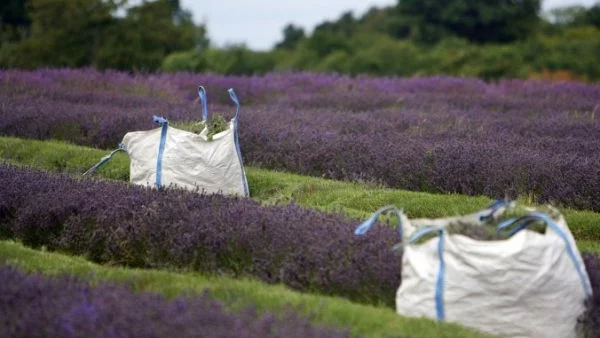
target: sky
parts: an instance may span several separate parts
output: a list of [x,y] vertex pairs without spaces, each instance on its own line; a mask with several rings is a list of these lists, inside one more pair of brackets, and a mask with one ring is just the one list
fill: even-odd
[[[181,7],[191,11],[195,22],[205,24],[212,44],[220,47],[235,43],[244,43],[253,50],[269,50],[283,38],[283,28],[290,23],[304,28],[305,32],[310,34],[316,25],[326,20],[336,20],[342,13],[351,10],[357,18],[373,6],[380,7],[394,5],[398,0],[270,0],[181,0]],[[590,6],[600,0],[543,0],[543,11],[558,7],[577,5]]]

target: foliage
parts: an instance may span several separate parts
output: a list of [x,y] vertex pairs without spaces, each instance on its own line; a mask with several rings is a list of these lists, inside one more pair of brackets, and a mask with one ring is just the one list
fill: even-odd
[[259,52],[253,51],[242,45],[232,45],[222,49],[210,48],[198,51],[179,52],[166,57],[161,65],[161,69],[168,72],[185,71],[189,71],[202,72],[207,71],[225,74],[239,75],[246,74],[262,74],[273,69],[275,62],[273,54],[266,52]]
[[250,307],[263,311],[280,314],[292,309],[297,310],[299,315],[308,317],[314,325],[349,329],[354,337],[360,335],[376,338],[390,337],[405,338],[430,337],[449,338],[453,337],[480,338],[488,336],[454,323],[435,323],[430,319],[414,318],[399,316],[391,308],[358,304],[339,297],[330,297],[322,295],[296,292],[282,285],[270,285],[249,279],[237,279],[222,277],[204,276],[197,273],[144,269],[134,269],[121,267],[97,265],[82,258],[51,252],[31,249],[12,241],[0,241],[0,261],[4,260],[9,264],[29,273],[41,273],[54,276],[65,273],[88,279],[93,283],[106,280],[119,283],[126,283],[135,292],[158,292],[170,298],[185,296],[192,296],[205,290],[222,302],[227,310],[238,312]]
[[207,121],[203,121],[192,123],[191,131],[195,133],[201,133],[206,127],[207,131],[207,138],[209,141],[213,141],[213,136],[228,129],[228,122],[223,118],[221,114],[215,113],[209,117]]
[[195,26],[189,13],[173,7],[169,0],[145,1],[128,9],[126,17],[120,18],[114,15],[125,3],[121,0],[78,0],[74,1],[56,0],[31,0],[26,14],[31,20],[30,33],[15,41],[0,48],[0,67],[37,68],[50,66],[59,67],[81,67],[93,65],[99,69],[156,70],[168,54],[181,50],[187,50],[206,43],[204,28]]
[[35,72],[3,71],[0,76],[0,134],[40,139],[55,138],[106,149],[115,147],[127,131],[152,129],[151,114],[164,115],[171,121],[187,122],[197,120],[201,110],[193,102],[197,95],[193,90],[198,82],[211,84],[208,90],[215,93],[214,108],[229,120],[234,110],[225,89],[234,87],[244,106],[240,119],[239,137],[245,164],[327,178],[378,183],[385,186],[420,191],[481,195],[498,198],[523,196],[536,203],[552,202],[558,205],[600,211],[600,203],[596,197],[600,189],[597,165],[600,155],[595,139],[588,136],[600,134],[599,106],[600,87],[578,83],[558,84],[511,80],[489,83],[474,79],[433,77],[405,79],[360,77],[303,73],[293,74],[270,74],[260,77],[233,77],[182,73],[146,76],[66,70],[40,70]]
[[192,50],[186,51],[172,53],[165,57],[161,65],[161,70],[168,72],[197,71],[200,72],[207,68],[206,62],[206,58],[202,56],[202,54]]
[[[245,166],[252,198],[264,205],[285,204],[294,203],[318,210],[333,213],[339,213],[356,222],[367,217],[380,205],[398,205],[415,218],[431,218],[470,213],[475,208],[482,208],[491,203],[491,199],[480,196],[476,197],[453,194],[435,194],[387,189],[368,183],[352,183],[329,180],[261,169]],[[105,150],[95,149],[72,145],[62,142],[28,140],[2,137],[0,141],[0,159],[16,165],[23,165],[54,172],[70,173],[79,175],[88,169],[107,153]],[[600,214],[587,211],[580,211],[569,209],[562,209],[564,215],[577,241],[581,251],[600,253],[600,234],[597,226],[600,222]],[[117,153],[110,163],[100,168],[95,175],[107,179],[129,180],[129,170],[130,162],[126,154]],[[519,205],[528,203],[521,198]]]
[[[159,191],[113,183],[78,181],[65,177],[0,165],[0,183],[6,188],[0,192],[0,232],[5,237],[21,238],[26,244],[79,255],[83,254],[96,261],[133,266],[156,267],[184,267],[207,273],[216,272],[238,276],[251,275],[269,283],[282,282],[295,289],[343,296],[358,301],[392,306],[394,291],[400,283],[400,257],[389,249],[397,235],[390,227],[376,227],[365,238],[353,236],[353,226],[335,217],[308,211],[294,206],[279,208],[255,206],[247,200],[231,199],[218,196],[202,196],[174,190]],[[585,256],[585,264],[592,277],[592,287],[596,293],[600,286],[595,276],[596,256]],[[596,329],[591,323],[598,312],[597,303],[590,302],[587,329]]]
[[[96,262],[148,268],[186,268],[210,274],[223,274],[237,277],[252,276],[268,283],[283,283],[296,290],[341,296],[363,303],[392,305],[394,291],[400,281],[399,258],[389,249],[398,236],[392,228],[380,227],[368,241],[353,235],[355,224],[339,216],[324,214],[295,205],[262,207],[252,200],[231,198],[215,195],[191,194],[182,190],[159,191],[127,184],[75,179],[26,170],[0,164],[0,182],[3,186],[0,196],[0,237],[5,238],[18,238],[26,245],[82,255]],[[379,263],[383,261],[396,262],[382,269]]]
[[283,32],[283,40],[276,44],[275,48],[293,49],[299,42],[305,38],[305,34],[303,29],[301,27],[297,27],[292,24],[289,24],[284,27]]
[[453,34],[477,43],[490,42],[509,42],[519,39],[525,39],[533,32],[539,19],[538,14],[541,4],[541,0],[529,0],[521,1],[501,0],[470,1],[454,0],[441,2],[433,0],[399,0],[397,7],[399,13],[413,21],[420,41],[435,42],[447,34]]
[[38,337],[49,336],[72,337],[92,336],[96,337],[113,336],[118,332],[118,336],[127,337],[141,336],[148,337],[196,337],[200,334],[204,337],[222,337],[226,336],[249,337],[349,337],[349,333],[341,330],[326,329],[313,326],[305,319],[290,311],[280,318],[272,313],[259,314],[252,308],[233,314],[227,311],[221,303],[215,300],[207,293],[193,297],[181,297],[170,300],[159,294],[147,292],[134,293],[127,287],[112,283],[105,282],[92,286],[80,279],[67,275],[56,277],[48,277],[41,274],[27,275],[12,267],[0,266],[0,315],[7,320],[0,321],[0,331],[9,337]]
[[[282,40],[270,51],[254,51],[241,44],[219,48],[210,45],[204,25],[195,25],[190,12],[180,7],[179,1],[162,0],[146,1],[125,10],[125,0],[31,0],[28,7],[23,0],[11,0],[0,7],[1,25],[0,68],[93,67],[100,70],[111,69],[150,72],[160,71],[175,72],[179,71],[208,72],[232,75],[251,75],[283,70],[332,71],[354,75],[363,74],[405,76],[438,74],[481,77],[487,80],[506,78],[558,78],[540,74],[568,74],[557,79],[600,80],[600,67],[596,61],[599,46],[598,37],[600,6],[555,9],[547,18],[538,16],[539,0],[466,2],[459,0],[441,2],[433,1],[399,1],[396,6],[373,8],[359,18],[348,12],[342,13],[338,19],[319,23],[311,34],[306,34],[302,28],[289,24],[283,29]],[[446,41],[465,40],[458,50]],[[587,32],[573,34],[574,29]],[[54,20],[62,16],[66,20]]]
[[586,305],[587,309],[585,316],[583,318],[582,322],[586,330],[587,337],[600,337],[600,256],[584,253],[583,256],[584,263],[593,289],[593,295],[591,299],[589,299]]
[[156,1],[152,2],[145,2],[138,6],[128,9],[127,16],[107,29],[106,37],[99,49],[93,62],[98,68],[152,70],[158,69],[166,56],[176,51],[186,50],[196,46],[199,36],[203,35],[203,29],[195,27],[190,16],[179,16],[176,24],[173,20],[174,14],[169,1]]
[[28,34],[31,22],[26,9],[26,5],[24,0],[5,0],[0,5],[0,41],[4,44],[11,41],[18,41]]

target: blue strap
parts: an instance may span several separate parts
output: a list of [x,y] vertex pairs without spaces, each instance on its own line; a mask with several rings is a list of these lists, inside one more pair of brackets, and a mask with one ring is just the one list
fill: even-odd
[[411,244],[415,242],[425,235],[430,234],[428,233],[435,232],[439,233],[443,231],[444,231],[444,226],[423,226],[425,227],[420,227],[417,231],[413,233],[407,242]]
[[153,122],[163,125],[161,124],[165,124],[169,122],[163,117],[160,117],[155,115],[153,115]]
[[436,291],[435,295],[436,303],[436,310],[437,320],[441,321],[445,319],[444,294],[445,263],[443,254],[444,250],[444,230],[438,230],[439,235],[438,242],[438,255],[439,263],[437,279],[436,284]]
[[198,92],[202,105],[202,115],[203,121],[206,121],[208,116],[207,103],[207,97],[205,88],[202,86],[198,86]]
[[503,200],[496,200],[489,205],[484,209],[491,209],[491,210],[489,214],[480,216],[480,221],[486,221],[492,219],[495,213],[501,208],[510,204],[511,203]]
[[[526,228],[530,225],[539,220],[534,218],[530,219],[526,219],[522,218],[520,219],[516,218],[512,218],[501,222],[497,225],[496,232],[509,236],[511,236],[520,231]],[[511,225],[512,226],[516,224],[518,224],[517,226],[511,229]]]
[[103,165],[113,157],[117,152],[122,151],[126,151],[124,144],[121,141],[118,148],[112,151],[107,155],[101,158],[101,160],[85,172],[84,171],[83,176],[90,174],[93,174],[97,169]]
[[438,235],[438,256],[439,264],[436,282],[435,296],[436,306],[436,312],[437,320],[441,321],[445,319],[444,292],[445,264],[443,252],[444,252],[444,226],[426,226],[421,228],[412,235],[408,241],[409,243],[413,243],[425,235],[436,231]]
[[373,225],[381,214],[387,211],[392,210],[395,212],[398,218],[398,229],[400,236],[402,242],[404,240],[403,227],[402,220],[403,210],[398,208],[393,205],[389,205],[381,208],[375,212],[365,221],[358,226],[355,230],[355,235],[365,235]]
[[159,145],[159,149],[157,159],[156,180],[155,185],[159,190],[162,186],[162,161],[165,145],[167,133],[168,125],[168,121],[163,117],[159,117],[155,115],[153,117],[153,121],[161,124],[161,136]]
[[508,232],[511,234],[517,233],[519,231],[526,228],[537,221],[542,221],[553,229],[563,241],[569,256],[576,269],[582,284],[586,297],[590,297],[592,295],[591,286],[588,279],[585,276],[583,268],[578,260],[575,252],[564,231],[549,217],[546,214],[535,212],[519,218],[510,219],[501,223],[497,227],[497,231],[499,232],[516,225],[516,228]]
[[241,150],[239,141],[238,130],[238,119],[240,107],[239,101],[235,93],[233,88],[229,88],[228,92],[232,100],[236,105],[236,113],[234,119],[234,139],[238,156],[239,161],[242,168],[242,182],[245,196],[248,197],[249,195],[249,190],[242,158],[241,154]]
[[234,117],[236,125],[237,125],[238,117],[240,109],[240,104],[238,99],[235,93],[233,88],[229,88],[231,89],[228,89],[228,92],[232,101],[236,104],[236,112]]

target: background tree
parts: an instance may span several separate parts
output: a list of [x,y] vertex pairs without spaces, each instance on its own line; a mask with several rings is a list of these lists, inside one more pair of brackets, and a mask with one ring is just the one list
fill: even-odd
[[86,0],[28,0],[27,15],[31,21],[30,31],[28,37],[22,39],[16,44],[3,47],[2,59],[0,64],[6,63],[10,66],[15,67],[33,68],[41,66],[70,67],[79,67],[91,64],[94,55],[94,51],[100,42],[103,31],[113,20],[112,14],[122,2],[118,1]]
[[283,36],[284,36],[282,41],[276,44],[275,48],[290,49],[295,48],[297,44],[305,38],[305,33],[303,28],[294,26],[293,24],[287,24],[283,30]]
[[28,34],[19,39],[4,39],[0,51],[0,67],[34,68],[39,67],[79,67],[93,65],[100,69],[111,68],[126,70],[155,70],[159,68],[164,58],[171,53],[196,48],[206,48],[208,43],[204,26],[196,26],[193,22],[191,13],[181,8],[177,0],[142,1],[139,5],[129,8],[124,17],[116,15],[119,10],[123,10],[127,0],[27,0],[27,6],[23,7],[23,2],[11,0],[10,4],[2,5],[3,25],[8,21],[13,25],[29,25]]
[[145,1],[139,5],[128,9],[126,17],[120,20],[108,29],[94,62],[97,67],[101,69],[109,68],[118,69],[155,70],[159,68],[164,58],[171,53],[191,49],[202,43],[202,39],[204,35],[204,29],[196,27],[193,22],[190,14],[183,11],[178,7],[178,3],[171,0],[160,0],[149,2]]
[[3,0],[0,4],[0,40],[2,43],[21,40],[20,39],[27,35],[31,22],[27,13],[25,4],[25,0]]
[[541,5],[541,0],[447,0],[443,1],[435,0],[398,0],[397,8],[400,14],[410,19],[415,29],[415,36],[422,42],[435,42],[450,34],[465,38],[472,42],[478,43],[495,42],[505,43],[527,38],[536,28],[539,21],[539,13]]

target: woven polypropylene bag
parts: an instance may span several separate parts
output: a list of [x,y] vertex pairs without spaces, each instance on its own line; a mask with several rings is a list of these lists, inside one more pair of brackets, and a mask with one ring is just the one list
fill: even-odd
[[[503,337],[578,337],[578,318],[585,310],[584,301],[592,293],[588,276],[572,235],[562,214],[553,217],[533,211],[523,217],[505,222],[499,226],[516,229],[508,238],[501,240],[478,240],[448,231],[448,226],[458,221],[476,226],[484,226],[481,220],[498,210],[486,209],[479,213],[458,217],[434,219],[410,219],[402,217],[403,234],[408,238],[404,245],[402,259],[402,281],[396,295],[396,309],[398,314],[411,317],[425,317],[461,324]],[[541,222],[547,225],[544,233],[528,230],[527,226],[535,222]],[[435,236],[419,242],[426,234]]]
[[198,134],[171,127],[164,117],[154,116],[153,119],[162,127],[151,130],[130,132],[125,135],[118,149],[113,151],[84,173],[84,175],[92,173],[111,159],[113,155],[119,151],[126,151],[130,158],[130,181],[135,184],[158,188],[169,187],[176,187],[203,193],[217,193],[249,197],[249,191],[239,145],[237,128],[240,104],[233,89],[228,90],[230,97],[236,105],[235,117],[227,124],[227,128],[209,137],[206,97],[205,89],[200,85],[198,92],[203,105],[203,123],[205,128]]
[[[247,185],[244,170],[235,141],[233,120],[229,125],[228,129],[213,136],[212,140],[208,141],[206,128],[199,134],[185,131],[168,126],[162,156],[160,186],[175,186],[186,189],[209,193],[218,193],[248,196]],[[156,186],[158,170],[157,163],[162,127],[147,131],[128,132],[124,137],[123,142],[131,160],[130,169],[130,181],[135,184],[150,186]]]

